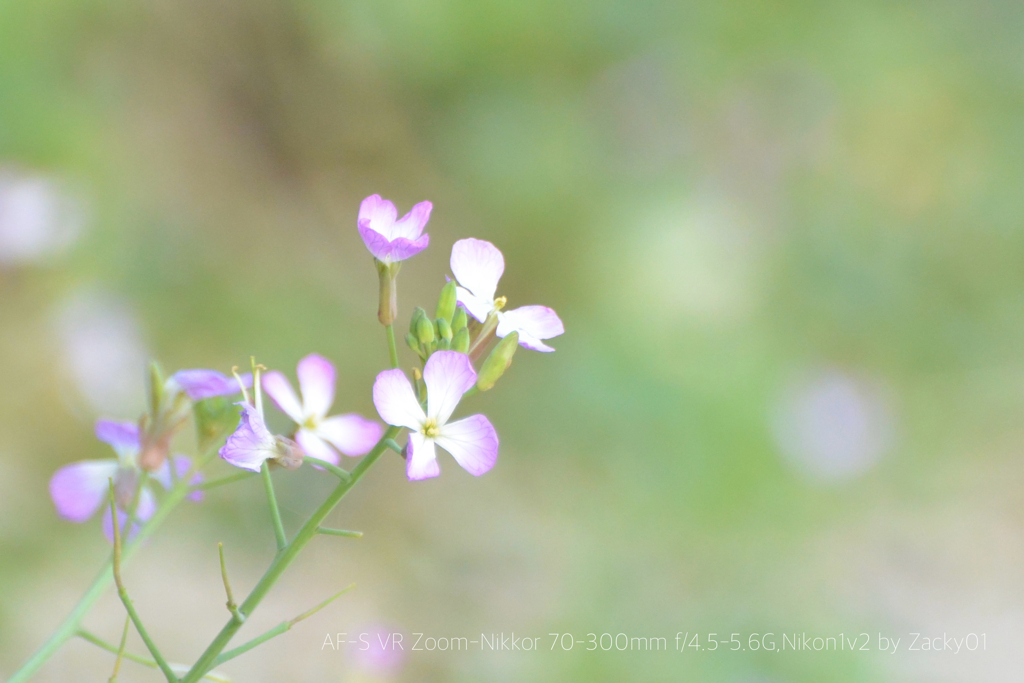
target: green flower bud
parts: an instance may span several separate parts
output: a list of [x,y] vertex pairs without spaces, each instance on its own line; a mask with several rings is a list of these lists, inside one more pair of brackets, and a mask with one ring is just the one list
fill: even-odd
[[150,362],[148,369],[148,378],[147,376],[150,413],[154,417],[159,414],[163,401],[163,397],[165,382],[159,365],[155,360]]
[[453,336],[452,330],[447,319],[439,317],[436,321],[438,336],[449,342],[452,340]]
[[453,336],[450,348],[461,353],[468,353],[470,341],[469,332],[467,328],[464,327]]
[[455,312],[457,300],[456,285],[455,281],[448,281],[442,290],[437,306],[435,318],[439,320],[444,319],[450,323]]
[[419,354],[421,353],[420,345],[416,337],[412,333],[406,334],[405,340],[410,349]]
[[411,319],[409,332],[413,335],[417,335],[419,320],[422,318],[426,318],[426,310],[417,306],[414,310]]
[[468,321],[467,314],[464,308],[458,307],[452,319],[451,326],[454,334],[456,334],[461,330],[466,328]]
[[421,345],[426,349],[435,340],[434,325],[425,315],[417,320],[416,331],[416,335]]
[[518,332],[513,332],[500,341],[485,361],[478,375],[477,388],[481,391],[486,391],[493,387],[496,382],[504,373],[510,365],[514,354],[518,346]]

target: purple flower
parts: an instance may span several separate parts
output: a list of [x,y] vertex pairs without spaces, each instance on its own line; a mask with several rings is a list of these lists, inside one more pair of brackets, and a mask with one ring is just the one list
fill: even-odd
[[368,453],[380,438],[383,431],[379,424],[354,413],[327,417],[327,413],[334,401],[335,385],[335,368],[328,360],[318,354],[310,354],[298,362],[297,373],[302,396],[301,402],[288,379],[280,372],[272,371],[262,377],[262,386],[277,407],[299,425],[295,439],[307,455],[338,465],[339,458],[335,449],[348,456],[357,457]]
[[241,408],[241,416],[239,425],[220,450],[218,455],[231,465],[258,473],[264,461],[271,460],[289,469],[293,469],[301,465],[303,451],[292,440],[271,433],[265,424],[261,411],[246,401],[237,403]]
[[436,459],[435,444],[449,452],[462,467],[475,476],[482,475],[493,467],[497,459],[499,442],[495,429],[485,416],[478,414],[453,422],[449,419],[463,395],[476,383],[477,375],[468,357],[460,352],[441,350],[431,355],[424,368],[423,377],[428,392],[427,411],[423,410],[408,379],[400,369],[387,370],[378,375],[373,388],[374,403],[382,419],[390,425],[405,427],[410,430],[408,445],[407,474],[409,480],[420,480],[440,475]]
[[[117,458],[75,462],[59,469],[50,480],[50,492],[58,513],[73,522],[86,522],[101,507],[105,508],[103,527],[108,538],[112,540],[113,523],[110,510],[105,504],[108,498],[110,479],[114,480],[115,498],[120,520],[124,515],[123,525],[128,521],[124,511],[135,499],[141,475],[137,462],[140,445],[138,428],[134,423],[106,420],[98,420],[95,426],[96,437],[112,446],[117,454]],[[138,502],[135,515],[137,521],[144,522],[151,516],[156,506],[153,494],[147,485],[138,492]],[[168,489],[173,483],[170,461],[165,461],[162,467],[152,474],[152,478]],[[192,465],[186,456],[174,456],[172,460],[177,477],[183,477]],[[202,481],[202,476],[196,472],[190,483],[195,484]],[[194,500],[201,500],[201,492],[197,491],[189,496]],[[128,535],[134,534],[137,530],[136,524]]]
[[[237,394],[241,390],[239,382],[216,371],[204,369],[179,370],[168,381],[168,386],[172,385],[185,393],[193,401],[198,401],[214,397]],[[252,386],[252,375],[250,373],[242,376],[242,385],[247,388]]]
[[384,263],[391,263],[407,259],[425,249],[429,243],[429,235],[422,233],[430,217],[432,205],[428,200],[415,205],[411,211],[400,219],[397,219],[397,211],[393,203],[375,194],[362,201],[358,216],[358,230],[367,248],[375,258]]
[[458,282],[457,293],[458,302],[465,307],[468,313],[482,323],[493,313],[497,318],[496,336],[503,338],[513,332],[519,332],[519,344],[529,349],[552,353],[555,349],[542,342],[564,333],[563,323],[552,308],[536,305],[525,306],[507,311],[500,310],[504,305],[504,298],[495,298],[496,288],[504,270],[504,259],[502,253],[490,242],[472,238],[456,241],[453,247],[450,262],[451,269]]

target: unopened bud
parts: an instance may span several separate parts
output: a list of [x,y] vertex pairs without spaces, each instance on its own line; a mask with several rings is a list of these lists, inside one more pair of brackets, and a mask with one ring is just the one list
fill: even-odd
[[418,320],[416,328],[416,335],[421,345],[425,348],[435,340],[434,330],[434,326],[430,320],[425,316]]
[[456,283],[453,281],[448,281],[442,290],[436,310],[435,318],[439,320],[443,319],[450,323],[455,312],[457,302]]
[[518,346],[518,332],[512,332],[498,343],[485,361],[478,375],[477,388],[481,391],[486,391],[492,388],[496,382],[504,373],[510,365],[514,354]]
[[461,330],[466,328],[468,321],[467,314],[464,308],[458,307],[452,319],[451,326],[454,334],[456,334]]
[[453,335],[452,330],[447,319],[439,317],[436,322],[438,335],[445,340],[451,342]]
[[408,333],[405,338],[406,343],[412,350],[418,354],[422,353],[421,352],[420,346],[418,341],[414,334]]
[[456,333],[452,340],[450,348],[461,353],[467,353],[469,348],[470,341],[468,329],[464,327]]
[[422,318],[426,318],[426,310],[418,306],[414,310],[410,322],[410,327],[409,332],[414,336],[417,334],[419,321]]
[[298,469],[301,465],[304,457],[304,453],[300,446],[294,441],[286,437],[279,435],[275,437],[277,454],[274,458],[275,463],[285,469],[291,470]]
[[159,365],[156,361],[151,361],[148,368],[148,374],[147,379],[150,414],[156,416],[159,412],[162,403],[165,383],[161,369]]
[[437,340],[436,344],[437,350],[449,350],[450,346],[450,341],[442,337]]

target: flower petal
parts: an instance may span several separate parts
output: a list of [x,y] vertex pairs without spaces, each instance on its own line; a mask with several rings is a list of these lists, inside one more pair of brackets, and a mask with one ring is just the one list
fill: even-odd
[[[197,401],[219,396],[233,395],[240,392],[239,382],[233,377],[229,377],[217,371],[204,369],[193,369],[189,370],[182,370],[172,375],[171,380],[183,391],[187,394],[192,401]],[[241,375],[242,382],[248,389],[252,384],[252,374]]]
[[61,516],[74,522],[84,522],[92,516],[108,496],[109,480],[116,475],[120,462],[115,459],[106,459],[77,462],[60,468],[50,480],[49,490],[57,511]]
[[407,478],[411,481],[416,481],[436,477],[441,473],[436,458],[436,452],[433,440],[418,432],[410,432],[407,450]]
[[393,369],[380,372],[375,381],[373,389],[373,401],[380,416],[387,424],[416,430],[420,428],[426,417],[415,395],[412,386],[402,370],[398,369]]
[[432,203],[428,201],[424,201],[417,204],[404,216],[394,224],[391,236],[393,242],[398,238],[404,238],[411,241],[417,240],[420,236],[429,220],[432,209]]
[[496,332],[497,336],[503,338],[514,331],[520,332],[519,344],[533,350],[548,352],[555,351],[552,347],[543,344],[541,340],[545,340],[564,334],[564,325],[553,309],[544,306],[532,305],[518,308],[503,312],[499,312]]
[[[149,476],[155,480],[168,490],[173,486],[175,480],[171,476],[171,462],[173,461],[174,470],[177,480],[183,478],[188,472],[191,467],[191,459],[187,456],[178,454],[164,461],[163,465]],[[195,485],[201,483],[204,479],[203,475],[199,472],[195,472],[189,482],[190,485]],[[189,495],[189,499],[197,502],[202,500],[203,496],[203,491],[195,491]]]
[[365,223],[374,231],[380,234],[388,241],[394,236],[392,230],[397,218],[397,211],[393,203],[383,199],[378,195],[374,194],[364,199],[361,203],[357,220],[357,224],[361,226]]
[[364,455],[371,450],[381,437],[383,429],[377,422],[369,420],[357,414],[344,414],[330,417],[322,421],[317,427],[315,431],[318,436],[326,440],[347,456],[356,457]]
[[138,426],[134,422],[122,421],[117,421],[101,419],[95,423],[95,434],[98,439],[112,446],[121,457],[138,450],[140,446]]
[[300,424],[304,422],[306,418],[302,404],[288,379],[281,373],[277,371],[271,371],[261,377],[261,383],[263,390],[271,399],[277,407],[294,421]]
[[388,257],[391,262],[401,261],[411,257],[426,249],[429,244],[429,234],[424,234],[413,241],[403,237],[399,237],[392,240],[390,244]]
[[358,230],[367,248],[374,257],[382,261],[388,259],[391,253],[391,242],[387,237],[373,229],[368,221],[360,221],[358,224]]
[[461,467],[475,476],[479,476],[490,470],[497,460],[499,441],[494,427],[484,415],[478,414],[444,425],[440,430],[440,434],[436,439],[437,445],[450,453]]
[[317,354],[309,354],[298,362],[297,374],[302,394],[303,412],[306,417],[314,417],[321,420],[327,413],[334,401],[335,383],[335,368],[327,359]]
[[240,422],[234,433],[230,436],[219,452],[219,456],[234,466],[257,472],[264,461],[276,455],[276,442],[255,409],[250,404],[239,402],[242,409]]
[[493,300],[488,301],[478,298],[466,289],[462,287],[457,287],[456,290],[458,303],[462,305],[467,311],[471,315],[480,322],[485,322],[488,316],[494,308]]
[[490,242],[473,238],[457,240],[453,246],[450,261],[451,269],[459,284],[470,291],[474,296],[487,302],[493,302],[497,286],[505,267],[503,254]]
[[327,462],[334,465],[339,464],[339,457],[336,451],[325,441],[313,432],[307,429],[300,429],[297,433],[295,439],[305,454],[310,456]]
[[428,392],[428,415],[442,425],[448,420],[464,393],[476,383],[477,375],[468,356],[456,351],[436,351],[429,358],[424,368],[423,376]]
[[[140,528],[140,522],[145,522],[151,517],[156,508],[156,504],[153,496],[149,489],[144,487],[141,492],[135,517],[135,521],[129,531],[125,534],[125,528],[128,522],[128,515],[118,507],[117,514],[122,536],[122,541],[131,541],[137,534]],[[113,543],[113,525],[110,507],[107,504],[103,517],[102,527],[107,540]]]

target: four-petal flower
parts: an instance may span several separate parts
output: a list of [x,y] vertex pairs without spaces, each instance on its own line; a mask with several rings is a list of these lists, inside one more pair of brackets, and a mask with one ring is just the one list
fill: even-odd
[[468,313],[482,323],[493,313],[497,318],[496,336],[503,338],[513,332],[518,332],[520,345],[532,350],[551,352],[556,350],[542,342],[564,333],[564,325],[553,309],[544,306],[530,305],[506,311],[501,310],[505,298],[496,299],[495,295],[498,283],[504,271],[504,259],[502,253],[490,242],[473,238],[468,238],[454,242],[450,262],[451,269],[459,285],[457,289],[458,302],[465,307]]
[[326,417],[333,403],[335,391],[335,367],[325,358],[316,354],[310,354],[298,362],[297,372],[302,398],[298,397],[288,379],[280,372],[272,371],[262,377],[262,387],[278,408],[299,425],[295,439],[307,455],[337,465],[339,460],[336,450],[348,456],[357,457],[368,453],[380,438],[383,431],[379,424],[354,413]]
[[399,369],[387,370],[378,375],[373,388],[374,403],[382,419],[389,424],[408,428],[410,432],[407,451],[407,475],[410,480],[420,480],[440,475],[440,470],[436,458],[435,444],[449,452],[462,467],[475,476],[483,475],[493,467],[497,459],[499,442],[495,429],[484,415],[478,414],[452,422],[448,421],[463,395],[476,383],[477,375],[467,355],[458,352],[441,350],[431,355],[424,368],[423,379],[427,389],[427,411],[422,408],[406,375]]
[[418,253],[429,245],[429,234],[422,234],[430,216],[432,205],[429,201],[420,202],[414,206],[412,210],[400,219],[397,218],[397,210],[393,203],[375,194],[363,200],[360,206],[357,223],[359,232],[366,246],[373,256],[383,263],[388,264],[404,260]]

